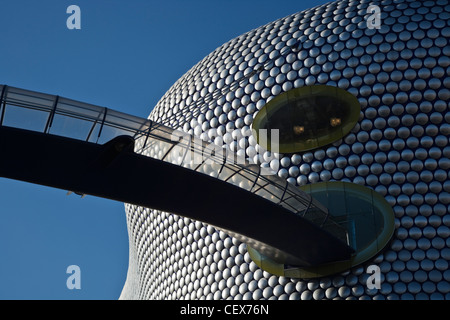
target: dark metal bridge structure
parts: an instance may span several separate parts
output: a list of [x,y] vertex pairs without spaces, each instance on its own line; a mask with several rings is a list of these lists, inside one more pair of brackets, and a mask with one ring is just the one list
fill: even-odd
[[267,174],[259,165],[236,161],[236,156],[225,152],[219,152],[208,143],[199,141],[186,133],[146,119],[58,96],[31,91],[3,85],[0,89],[0,176],[6,178],[72,191],[78,194],[96,196],[171,213],[201,221],[216,227],[246,243],[262,254],[278,262],[301,267],[312,267],[350,259],[354,251],[349,245],[346,229],[333,220],[326,207],[301,190],[274,174]]

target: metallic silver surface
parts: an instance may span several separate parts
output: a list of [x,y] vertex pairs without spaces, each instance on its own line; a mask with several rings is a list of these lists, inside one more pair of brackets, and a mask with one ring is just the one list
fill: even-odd
[[[396,217],[396,231],[392,242],[386,250],[367,263],[340,274],[320,279],[306,280],[277,277],[259,269],[251,260],[244,244],[213,227],[168,213],[126,205],[130,245],[130,260],[127,280],[121,299],[438,299],[450,299],[450,239],[450,182],[449,112],[450,89],[450,5],[447,0],[425,1],[388,0],[378,1],[347,1],[333,2],[291,15],[253,30],[225,44],[203,59],[176,82],[161,99],[150,115],[151,119],[220,144],[240,134],[235,146],[249,157],[279,170],[278,175],[296,185],[335,180],[348,181],[372,188],[384,196],[394,210]],[[315,84],[326,84],[340,87],[355,95],[361,104],[360,120],[348,136],[332,145],[303,154],[283,155],[257,155],[259,148],[254,138],[242,135],[241,130],[249,127],[258,111],[275,96],[290,89]],[[366,10],[369,4],[379,5],[382,14],[381,29],[367,29],[365,21],[368,17]],[[380,266],[382,283],[380,290],[368,290],[366,267],[372,264]],[[224,194],[223,201],[233,201]],[[290,48],[298,42],[298,50]]]

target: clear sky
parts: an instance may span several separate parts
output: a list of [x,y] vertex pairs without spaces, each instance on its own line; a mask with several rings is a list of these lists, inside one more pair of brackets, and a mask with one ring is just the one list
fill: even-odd
[[[147,117],[153,107],[174,82],[200,60],[222,44],[246,32],[287,15],[328,2],[323,0],[136,0],[1,0],[0,39],[0,84],[53,94],[114,109],[141,117]],[[128,264],[128,238],[124,205],[113,201],[87,196],[83,199],[75,195],[67,196],[65,191],[0,178],[0,299],[118,299],[125,281]],[[69,290],[65,284],[69,275],[65,272],[69,265],[79,265],[81,272],[81,289]],[[70,15],[65,11],[69,5],[77,5],[81,10],[81,29],[69,30],[65,24]]]

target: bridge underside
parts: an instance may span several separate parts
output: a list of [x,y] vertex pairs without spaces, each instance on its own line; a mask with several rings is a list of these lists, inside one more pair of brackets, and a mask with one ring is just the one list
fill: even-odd
[[[332,262],[350,260],[353,249],[316,225],[278,205],[250,192],[207,175],[133,152],[134,140],[121,136],[101,145],[69,138],[3,126],[0,130],[0,146],[2,153],[0,160],[0,176],[89,195],[101,197],[172,213],[204,222],[238,235],[240,240],[249,243],[260,252],[273,259],[287,264],[306,267],[315,266]],[[222,201],[225,196],[230,201]]]

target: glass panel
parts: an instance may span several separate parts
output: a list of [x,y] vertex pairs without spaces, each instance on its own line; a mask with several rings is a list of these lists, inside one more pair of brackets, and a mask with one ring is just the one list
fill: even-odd
[[[267,129],[269,135],[272,130],[279,130],[280,153],[290,153],[309,150],[331,143],[345,136],[355,125],[359,117],[360,105],[357,99],[350,93],[336,87],[324,85],[315,85],[298,88],[282,93],[267,103],[256,115],[253,122],[253,128],[258,132],[257,140],[259,144],[265,147],[264,135],[258,133],[262,129]],[[267,149],[271,150],[270,145]]]
[[310,201],[310,197],[306,194],[302,194],[300,195],[294,192],[292,192],[292,189],[288,188],[286,191],[282,201],[284,201],[289,198],[291,198],[295,199],[298,203],[298,204],[294,206],[299,209],[297,210],[302,210],[302,208],[306,208],[309,205]]
[[235,171],[233,167],[228,164],[225,164],[222,169],[222,170],[219,175],[218,178],[223,181],[227,180],[231,175],[235,174],[236,171]]
[[353,232],[352,236],[354,239],[355,249],[359,250],[368,246],[378,235],[382,229],[382,215],[373,203],[372,195],[373,191],[364,197],[353,193],[351,193],[345,196],[348,197],[352,204],[348,209],[347,221],[349,229],[351,225],[359,227]]
[[144,145],[148,139],[149,135],[149,130],[151,130],[152,122],[153,121],[148,120],[144,121],[138,131],[137,129],[132,137],[135,139],[135,152],[138,152],[143,149]]
[[274,202],[278,202],[280,201],[282,196],[283,196],[284,190],[284,188],[280,188],[277,186],[269,184],[264,187],[265,190],[271,193],[274,197]]
[[177,136],[175,137],[179,137],[173,132],[176,131],[172,129],[157,123],[153,123],[152,130],[150,136],[154,136],[162,140],[170,140],[168,141],[177,140],[172,136],[175,135]]
[[148,126],[148,121],[144,119],[120,112],[114,110],[108,109],[108,111],[105,120],[105,124],[114,127],[120,127],[126,129],[131,132],[137,132],[144,131]]
[[93,123],[87,138],[86,137],[86,141],[94,143],[96,143],[98,142],[98,138],[100,131],[101,127],[101,123],[96,122],[98,123]]
[[347,233],[347,229],[342,227],[341,225],[337,223],[330,219],[323,225],[323,229],[327,231],[343,242],[353,247],[349,242],[349,238]]
[[[342,216],[346,216],[349,208],[348,204],[348,200],[344,193],[342,192],[336,192],[328,187],[326,192],[325,195],[327,199],[327,203],[326,204],[322,202],[320,197],[316,198],[319,202],[323,203],[327,208],[332,208],[333,212],[333,217],[334,217],[338,218]],[[352,206],[350,207],[353,207],[353,203]]]
[[[95,122],[86,120],[74,118],[66,116],[59,114],[55,114],[53,120],[52,125],[49,129],[49,133],[56,135],[63,136],[80,140],[86,140]],[[95,135],[95,140],[97,137]]]
[[[285,193],[293,196],[297,196],[301,198],[305,198],[305,197],[309,199],[309,197],[307,193],[301,190],[296,186],[289,184],[287,189]],[[305,202],[309,202],[309,200],[305,200]]]
[[178,165],[182,165],[183,160],[184,162],[188,161],[190,160],[186,157],[189,150],[188,146],[186,146],[180,143],[172,142],[175,144],[174,145],[167,154],[164,159],[164,161],[174,164]]
[[304,216],[304,218],[310,221],[319,226],[320,226],[325,222],[326,216],[323,211],[320,210],[314,207],[310,207]]
[[49,111],[43,111],[8,105],[6,105],[3,121],[3,125],[6,126],[35,131],[42,132],[44,131],[49,115]]
[[280,188],[284,190],[286,186],[287,181],[281,178],[276,175],[269,175],[264,177],[271,182],[271,184],[277,185]]
[[225,150],[221,147],[223,146],[215,145],[214,143],[206,144],[206,142],[203,146],[202,155],[203,162],[214,163],[223,163],[225,154]]
[[134,152],[139,153],[143,148],[145,142],[146,144],[147,139],[146,135],[142,135],[135,137],[135,145]]
[[52,110],[54,102],[56,96],[21,89],[12,87],[7,87],[6,97],[3,98],[10,104],[16,104],[28,107],[31,107],[43,110]]
[[241,188],[247,190],[249,190],[253,184],[253,181],[247,180],[249,179],[239,173],[236,173],[236,174],[232,176],[228,182],[240,187]]
[[298,200],[299,199],[290,195],[287,197],[285,196],[281,204],[284,206],[289,206],[293,208],[295,212],[301,212],[307,208],[307,205],[304,204]]
[[[373,200],[376,194],[373,190],[355,184],[339,182],[327,182],[311,185],[309,189],[313,197],[328,208],[330,215],[324,227],[324,228],[340,239],[345,237],[349,245],[358,252],[370,248],[378,248],[378,239],[383,232],[385,227],[384,223],[387,214],[392,214],[387,212],[382,212],[380,208],[386,208],[391,211],[389,205],[382,205],[386,202],[380,195],[377,201]],[[310,219],[314,220],[316,217],[312,216]],[[382,244],[386,243],[384,238]]]
[[211,162],[211,167],[215,173],[214,177],[216,177],[216,179],[222,167],[222,163],[214,162],[212,164]]
[[[246,167],[244,170],[240,171],[240,173],[239,174],[245,178],[248,182],[246,185],[246,190],[250,191],[250,190],[254,185],[255,180],[258,178],[258,172],[256,172],[252,170],[247,170],[250,168]],[[256,165],[255,167],[257,167]]]
[[191,139],[190,144],[189,152],[187,156],[189,156],[193,164],[195,164],[198,166],[202,164],[203,162],[203,152],[202,154],[203,143],[201,140],[197,139]]
[[254,188],[253,186],[252,192],[256,191],[262,188],[268,184],[269,184],[269,181],[263,176],[259,176],[257,180],[256,181]]
[[[298,210],[293,206],[288,203],[289,202],[281,202],[280,204],[281,206],[294,213],[296,213],[300,210]],[[297,203],[296,201],[295,203]]]
[[105,108],[76,101],[64,98],[59,98],[56,112],[59,114],[82,118],[92,120],[97,120],[101,122],[103,119]]
[[211,164],[204,163],[198,167],[196,171],[200,173],[202,173],[210,176],[215,177],[217,176],[217,172]]
[[182,164],[182,166],[188,169],[195,170],[198,166],[198,164],[197,164],[192,161],[184,161]]
[[151,139],[147,144],[146,151],[145,149],[144,155],[157,159],[162,160],[169,150],[173,145],[173,143],[158,140],[154,139]]
[[98,139],[97,143],[102,144],[104,144],[108,142],[114,138],[123,135],[125,135],[133,137],[133,136],[135,132],[131,130],[124,129],[116,127],[112,127],[104,125],[101,132],[100,136]]
[[278,200],[277,198],[266,190],[262,188],[258,190],[254,193],[264,198],[273,202],[279,202],[276,200]]

